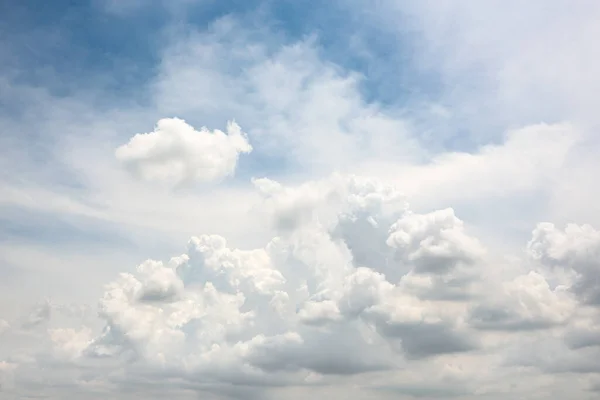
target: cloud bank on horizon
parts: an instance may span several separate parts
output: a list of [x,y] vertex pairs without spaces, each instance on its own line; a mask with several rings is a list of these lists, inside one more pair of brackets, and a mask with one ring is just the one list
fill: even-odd
[[595,52],[600,5],[565,1],[497,2],[438,1],[327,2],[250,1],[243,4],[195,0],[155,2],[94,0],[77,6],[61,0],[49,8],[5,4],[0,23],[8,37],[0,39],[0,53],[7,62],[0,69],[0,220],[0,397],[11,400],[29,397],[99,399],[303,399],[308,396],[352,399],[595,399],[600,391],[600,214],[595,174],[600,168],[597,106],[599,55]]

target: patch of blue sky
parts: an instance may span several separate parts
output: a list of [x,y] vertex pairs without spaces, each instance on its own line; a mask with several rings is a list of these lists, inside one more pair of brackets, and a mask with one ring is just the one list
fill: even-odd
[[[227,0],[200,2],[188,8],[185,15],[186,21],[196,29],[202,30],[209,26],[211,22],[226,16],[236,17],[245,26],[258,31],[268,29],[272,34],[268,41],[292,43],[313,36],[322,59],[333,63],[345,70],[358,73],[363,77],[360,88],[366,101],[393,106],[404,106],[410,102],[431,100],[439,90],[441,84],[435,71],[423,69],[422,65],[415,64],[416,34],[408,29],[399,34],[397,29],[390,29],[389,25],[378,23],[378,1],[367,3],[355,1],[279,0],[255,1]],[[398,20],[398,25],[403,25],[406,21]]]
[[123,89],[139,87],[154,75],[154,67],[159,60],[156,44],[161,34],[160,28],[166,21],[165,14],[156,8],[148,7],[139,10],[135,17],[124,17],[104,12],[98,7],[97,2],[62,0],[48,2],[32,0],[25,0],[17,2],[3,2],[1,24],[3,33],[2,51],[5,62],[2,73],[7,74],[13,83],[46,88],[53,96],[64,97],[82,89],[93,87],[127,93]]
[[59,0],[51,2],[24,0],[23,2],[4,2],[2,23],[5,39],[9,44],[15,81],[46,87],[56,95],[67,95],[74,89],[94,85],[117,92],[122,97],[135,96],[141,92],[143,84],[154,76],[164,41],[163,28],[185,23],[200,31],[208,29],[213,21],[231,15],[252,30],[269,29],[272,35],[264,40],[294,42],[313,35],[319,47],[321,57],[338,65],[345,70],[358,72],[364,77],[360,87],[367,101],[396,105],[434,97],[439,87],[435,73],[425,71],[414,64],[414,36],[408,33],[405,38],[377,23],[377,18],[371,16],[370,9],[376,8],[378,2],[373,2],[369,7],[353,2],[304,0],[300,1],[283,0],[277,1],[234,0],[189,2],[184,11],[176,14],[167,12],[163,2],[149,2],[122,14],[110,13],[100,7],[98,1],[79,1]]

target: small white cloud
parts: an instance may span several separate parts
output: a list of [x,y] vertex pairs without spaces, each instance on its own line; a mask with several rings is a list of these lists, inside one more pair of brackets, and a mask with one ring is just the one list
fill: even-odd
[[453,209],[445,209],[422,215],[409,213],[396,222],[391,228],[387,244],[391,247],[396,249],[400,258],[415,265],[415,271],[422,273],[444,273],[454,268],[459,263],[472,264],[483,255],[484,250],[477,240],[465,234],[462,221],[455,216]]
[[229,122],[227,126],[227,134],[219,130],[210,131],[205,128],[196,130],[183,120],[176,118],[166,118],[158,121],[153,132],[138,134],[131,138],[128,143],[117,148],[115,154],[117,159],[128,169],[137,176],[146,181],[155,181],[173,185],[178,185],[196,182],[203,183],[218,181],[234,174],[240,154],[252,152],[252,148],[246,136],[235,122]]

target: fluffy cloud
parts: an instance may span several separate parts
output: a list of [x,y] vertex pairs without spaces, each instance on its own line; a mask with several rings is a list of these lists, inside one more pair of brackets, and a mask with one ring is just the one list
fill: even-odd
[[565,324],[570,318],[576,307],[576,303],[562,285],[552,289],[545,277],[534,271],[531,271],[527,274],[518,276],[511,280],[501,283],[501,287],[490,296],[486,302],[474,307],[471,316],[473,326],[480,329],[501,330],[521,330],[544,329],[556,325]]
[[[449,377],[436,367],[441,360],[478,359],[502,345],[504,363],[533,366],[541,371],[578,371],[592,362],[585,350],[599,345],[593,333],[599,330],[595,314],[584,313],[589,298],[581,295],[583,275],[593,269],[597,232],[589,227],[568,227],[564,232],[547,223],[536,228],[528,247],[533,261],[498,281],[485,271],[496,267],[481,243],[473,237],[451,208],[420,214],[409,209],[403,197],[395,189],[376,180],[338,175],[290,187],[269,179],[253,180],[261,196],[260,209],[274,236],[262,247],[251,249],[232,248],[223,236],[206,234],[190,238],[186,252],[164,261],[147,260],[107,285],[98,307],[104,326],[98,331],[83,325],[77,328],[52,328],[48,332],[53,347],[51,358],[79,366],[108,361],[125,369],[132,377],[161,371],[190,385],[249,385],[263,389],[288,384],[307,386],[331,384],[344,375],[395,373],[401,383],[408,379],[403,367],[433,368],[440,377],[432,391],[380,379],[375,385],[363,384],[363,389],[416,395],[430,393],[454,395],[471,393],[466,381],[475,375]],[[516,350],[529,345],[526,338],[513,333],[560,329],[547,345],[560,347],[568,359],[541,358]],[[555,284],[553,271],[559,264],[574,271],[572,285]],[[120,381],[95,368],[94,379],[117,386]],[[34,327],[41,323],[45,308],[41,307],[30,318]],[[463,368],[477,368],[469,361]],[[506,333],[499,343],[497,333]]]
[[[204,233],[189,240],[185,252],[165,261],[145,260],[132,272],[122,273],[107,286],[99,304],[100,327],[83,324],[68,327],[52,324],[49,302],[37,306],[23,325],[29,330],[49,323],[48,338],[52,348],[35,362],[86,367],[85,381],[117,387],[153,376],[179,380],[194,391],[236,397],[244,385],[251,385],[257,397],[284,385],[310,389],[334,384],[347,375],[361,381],[365,375],[376,377],[376,381],[360,383],[361,390],[375,394],[394,393],[415,396],[475,396],[477,385],[490,385],[492,377],[476,371],[488,362],[498,369],[531,368],[532,374],[595,373],[593,361],[599,347],[600,314],[593,294],[599,233],[590,226],[568,225],[563,231],[545,222],[534,229],[526,251],[515,263],[502,265],[450,208],[421,213],[412,210],[397,189],[376,179],[339,175],[289,186],[266,178],[252,180],[258,195],[254,210],[272,236],[261,247],[238,249],[220,235]],[[15,366],[10,378],[35,365],[13,355],[6,360]],[[412,367],[435,378],[426,385],[408,372]],[[118,375],[105,373],[108,365],[121,371]],[[556,355],[540,356],[537,352],[556,351]],[[461,373],[448,369],[458,362]]]
[[227,134],[219,130],[209,131],[204,127],[198,131],[181,119],[175,118],[168,118],[159,120],[153,132],[138,134],[131,138],[128,143],[121,146],[115,152],[117,159],[127,168],[142,179],[149,181],[157,181],[175,185],[196,182],[208,182],[217,181],[234,174],[238,159],[240,154],[252,152],[252,148],[240,127],[234,122],[229,122],[227,126]]
[[532,239],[527,246],[532,257],[548,267],[554,267],[566,269],[575,273],[571,288],[583,302],[600,307],[600,232],[588,225],[581,225],[569,224],[562,230],[550,223],[542,223],[534,230]]
[[[469,3],[402,2],[402,12],[414,13],[409,24],[399,23],[396,2],[382,2],[379,12],[350,10],[358,2],[345,2],[337,21],[350,21],[347,36],[338,24],[323,24],[323,37],[307,37],[290,44],[305,25],[292,24],[294,32],[272,33],[269,6],[193,28],[161,30],[161,49],[151,50],[160,59],[145,84],[111,93],[82,81],[65,91],[39,83],[26,86],[27,67],[0,79],[9,113],[0,113],[3,126],[0,193],[3,244],[0,258],[0,373],[1,397],[91,398],[256,399],[347,398],[351,400],[423,399],[592,398],[599,389],[600,323],[598,268],[597,141],[595,134],[597,78],[594,55],[597,7],[517,7],[506,2]],[[252,157],[242,159],[252,183],[239,179],[201,190],[163,190],[223,181],[239,170],[239,158],[252,150]],[[131,10],[154,14],[150,8],[129,0],[106,8],[126,23]],[[191,0],[161,9],[179,21],[213,7],[204,1],[192,12],[183,12]],[[234,115],[249,135],[232,122],[224,132],[191,127],[218,126]],[[182,116],[160,120],[153,132],[123,137],[121,132],[145,132],[148,122],[165,115]],[[343,51],[328,44],[330,37],[351,42]],[[388,32],[408,27],[409,33],[399,38]],[[381,74],[379,53],[384,54],[388,73]],[[31,145],[32,133],[44,131],[44,138]],[[383,100],[373,83],[394,96]],[[53,299],[30,307],[40,296]]]
[[464,233],[462,221],[456,218],[452,209],[446,209],[423,215],[408,214],[390,227],[391,233],[387,241],[388,246],[397,249],[398,257],[404,261],[415,264],[417,272],[444,273],[456,267],[457,264],[473,264],[483,252],[478,242]]
[[[593,275],[598,232],[587,226],[568,226],[563,232],[550,224],[540,224],[533,232],[528,248],[529,261],[522,257],[520,267],[499,274],[497,262],[450,208],[421,213],[413,212],[397,189],[378,180],[340,175],[290,186],[265,178],[252,180],[259,197],[255,210],[273,236],[261,247],[246,249],[235,248],[221,235],[206,233],[190,238],[185,252],[166,261],[148,260],[108,284],[99,304],[100,328],[83,325],[68,327],[52,324],[47,333],[52,349],[43,362],[88,366],[90,378],[102,385],[124,385],[123,380],[141,379],[148,374],[165,374],[203,392],[209,383],[222,395],[235,393],[241,385],[251,385],[259,391],[290,384],[306,387],[334,384],[341,376],[375,374],[378,383],[362,383],[363,390],[421,395],[469,395],[471,385],[485,384],[487,378],[470,374],[447,376],[439,362],[459,362],[471,372],[491,350],[502,365],[526,365],[547,373],[590,370],[600,318],[585,307],[596,304],[590,300],[589,278]],[[531,345],[529,335],[553,331],[553,339],[535,344],[560,349],[566,358],[541,358],[522,349]],[[30,330],[51,322],[50,304],[44,302],[32,312],[23,326]],[[432,392],[410,382],[405,365],[435,376]],[[107,375],[102,364],[125,370],[128,378]],[[11,371],[12,376],[27,365],[14,356],[7,361],[21,366]],[[384,377],[395,376],[396,384]]]
[[[266,193],[265,210],[273,216],[272,222],[275,233],[281,226],[280,219],[294,214],[293,220],[300,221],[292,230],[286,228],[262,248],[243,250],[228,247],[226,240],[219,235],[204,235],[190,239],[186,253],[173,258],[167,263],[149,260],[139,266],[135,274],[123,274],[109,286],[100,303],[100,316],[107,322],[103,332],[82,351],[79,344],[87,340],[85,334],[68,331],[53,331],[53,338],[62,348],[80,352],[81,357],[128,357],[141,358],[151,365],[167,365],[175,370],[212,372],[225,382],[232,370],[250,380],[260,380],[275,372],[306,377],[310,374],[351,374],[390,367],[391,359],[381,347],[367,358],[359,349],[369,346],[365,334],[370,316],[361,321],[360,315],[366,308],[381,303],[387,295],[383,277],[378,275],[383,287],[356,286],[352,283],[362,279],[356,276],[351,253],[342,240],[332,237],[341,220],[354,220],[366,212],[372,221],[386,213],[386,209],[398,201],[389,188],[372,181],[338,177],[331,180],[307,185],[322,185],[325,198],[306,190],[306,186],[286,188],[273,181],[261,181],[263,193],[267,184],[279,190]],[[289,204],[313,204],[312,218],[303,219],[307,208],[289,208]],[[336,193],[338,208],[335,213],[327,199],[332,193]],[[355,302],[355,297],[365,305],[347,307],[348,301]],[[402,201],[390,208],[401,210],[406,206]],[[328,225],[323,224],[318,215],[327,215]],[[212,363],[216,363],[224,370],[215,372]],[[370,290],[376,292],[371,296],[360,292]],[[368,301],[373,295],[378,301]],[[341,331],[347,338],[341,340]]]

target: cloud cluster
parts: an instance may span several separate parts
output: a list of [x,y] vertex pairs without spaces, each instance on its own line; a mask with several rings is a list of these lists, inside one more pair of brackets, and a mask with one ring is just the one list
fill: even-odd
[[532,239],[527,246],[532,257],[548,267],[568,268],[575,274],[571,287],[573,291],[582,302],[595,306],[600,306],[600,232],[589,225],[583,225],[569,224],[562,230],[550,223],[542,223],[534,230]]
[[[136,0],[95,2],[124,24],[146,25],[145,13],[170,15],[179,22],[162,30],[152,23],[156,64],[144,72],[144,63],[133,62],[147,81],[113,92],[97,82],[113,81],[115,70],[94,73],[66,86],[59,73],[50,85],[5,75],[0,80],[0,97],[10,110],[0,114],[2,124],[0,168],[0,398],[9,400],[29,397],[101,399],[298,399],[315,398],[382,399],[592,399],[600,389],[600,217],[596,179],[598,143],[595,133],[597,87],[595,44],[599,7],[515,2],[401,2],[381,2],[375,10],[354,2],[329,2],[330,17],[317,13],[323,36],[280,25],[269,19],[276,6],[247,4],[252,11],[183,27],[179,23],[222,6],[189,0],[147,6]],[[199,127],[217,127],[233,115],[245,130],[231,121],[223,132]],[[162,118],[148,134],[148,122]],[[179,190],[200,185],[204,190]]]
[[116,158],[126,167],[143,180],[163,182],[172,185],[177,185],[196,182],[203,183],[207,182],[218,181],[234,173],[240,154],[252,152],[252,147],[248,142],[246,136],[235,122],[229,122],[227,126],[227,134],[219,130],[209,131],[204,127],[198,131],[181,119],[175,118],[166,118],[158,121],[153,132],[138,134],[131,138],[128,143],[121,146],[115,152]]
[[[489,377],[475,372],[482,360],[493,363],[493,368],[517,368],[521,365],[547,372],[575,372],[589,368],[600,343],[593,334],[600,331],[596,275],[600,234],[591,227],[570,225],[563,231],[550,224],[540,224],[535,230],[520,268],[503,270],[450,208],[424,213],[413,212],[397,189],[374,179],[338,175],[290,187],[266,178],[252,180],[260,196],[260,214],[274,236],[259,249],[234,249],[223,236],[208,233],[190,238],[185,252],[166,261],[148,260],[108,284],[98,306],[103,326],[98,332],[86,326],[49,329],[53,358],[64,365],[97,365],[87,372],[86,379],[119,386],[121,377],[108,375],[96,366],[108,362],[126,372],[128,381],[154,374],[183,382],[198,391],[217,390],[220,396],[239,396],[239,389],[250,385],[256,393],[286,385],[310,388],[333,384],[344,376],[376,375],[377,383],[364,382],[360,388],[374,393],[401,393],[414,396],[476,396],[478,390],[490,384]],[[562,348],[565,359],[541,356],[524,351],[544,331],[548,336],[534,344],[539,351],[551,346]],[[435,379],[420,387],[405,368],[415,368]],[[42,306],[29,319],[28,326],[33,329],[49,312]],[[466,372],[447,371],[450,364],[459,363]]]

